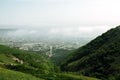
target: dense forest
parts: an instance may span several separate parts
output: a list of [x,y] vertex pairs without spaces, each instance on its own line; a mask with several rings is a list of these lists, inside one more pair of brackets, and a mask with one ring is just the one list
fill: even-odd
[[88,76],[99,78],[103,80],[120,80],[120,62],[119,64],[120,58],[120,26],[117,27],[112,29],[105,33],[104,33],[100,36],[99,36],[95,39],[90,42],[84,46],[79,48],[80,49],[75,50],[73,54],[70,54],[70,55],[66,61],[65,59],[65,62],[61,65],[61,69],[64,71],[76,72],[78,74],[82,74]]

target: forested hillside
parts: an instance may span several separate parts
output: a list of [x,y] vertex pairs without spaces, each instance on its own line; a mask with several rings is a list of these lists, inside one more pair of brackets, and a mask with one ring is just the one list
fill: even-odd
[[0,80],[97,80],[99,79],[83,76],[77,75],[70,73],[64,73],[60,72],[60,71],[59,67],[57,67],[51,62],[49,58],[44,55],[41,55],[36,53],[25,51],[20,50],[12,48],[10,48],[6,46],[0,45]]
[[100,78],[104,80],[104,79],[113,80],[120,80],[120,62],[119,64],[120,60],[120,26],[117,27],[110,30],[93,40],[91,42],[84,46],[79,48],[80,49],[78,49],[68,57],[68,59],[61,65],[61,69],[64,71],[78,72],[76,73],[80,74],[84,74],[83,75],[95,77]]

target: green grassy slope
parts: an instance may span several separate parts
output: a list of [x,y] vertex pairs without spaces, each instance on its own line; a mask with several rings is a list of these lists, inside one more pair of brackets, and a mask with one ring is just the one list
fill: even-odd
[[20,72],[8,70],[9,69],[0,68],[0,80],[42,80],[44,79],[37,78],[31,75],[25,74]]
[[[7,63],[12,64],[21,64],[21,62],[20,61],[22,61],[23,63],[23,65],[27,65],[32,67],[37,68],[44,70],[48,70],[48,71],[53,69],[54,67],[54,66],[50,61],[49,59],[42,55],[34,53],[29,52],[16,49],[11,48],[1,45],[0,46],[0,63],[9,64]],[[17,61],[12,58],[19,58],[17,59],[21,60],[19,61]]]
[[[38,54],[29,52],[16,49],[7,47],[7,46],[0,45],[0,67],[5,68],[16,71],[22,72],[28,74],[32,74],[30,75],[36,76],[40,78],[41,77],[40,75],[48,73],[54,72],[54,64],[45,56]],[[21,62],[22,60],[22,64]]]
[[[46,80],[100,80],[100,79],[89,77],[84,76],[82,75],[78,75],[71,73],[54,73],[56,74],[43,75],[42,74],[43,78]],[[46,75],[46,78],[44,78],[45,77]],[[49,79],[48,77],[49,75]]]
[[[61,69],[64,71],[71,71],[75,72],[75,71],[81,74],[83,74],[87,76],[89,76],[105,79],[115,80],[119,80],[120,74],[119,76],[120,72],[120,62],[119,64],[120,58],[120,26],[117,27],[112,29],[105,33],[93,40],[91,42],[84,46],[78,49],[72,54],[69,57],[65,62],[66,63],[62,64]],[[108,78],[111,77],[112,77],[112,79]]]
[[59,74],[59,75],[69,78],[68,80],[99,80],[101,79],[94,78],[83,76],[71,74],[67,73],[62,73],[64,74]]

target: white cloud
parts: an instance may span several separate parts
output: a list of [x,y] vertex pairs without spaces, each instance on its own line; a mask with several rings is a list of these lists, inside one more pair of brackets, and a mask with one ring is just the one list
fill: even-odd
[[107,26],[86,26],[82,27],[83,26],[79,27],[65,27],[59,28],[61,27],[53,28],[50,30],[50,34],[55,35],[69,36],[73,36],[82,37],[95,37],[105,32],[111,28],[113,27]]
[[27,29],[17,29],[7,32],[4,36],[4,37],[17,38],[32,38],[30,39],[39,38],[43,38],[43,37],[47,39],[49,37],[54,37],[52,38],[56,37],[60,37],[58,38],[67,37],[65,38],[69,37],[73,38],[71,37],[84,37],[89,38],[87,37],[92,38],[94,38],[98,36],[99,35],[100,35],[105,32],[111,28],[113,27],[111,26],[79,26],[77,27],[46,27],[48,28],[44,27],[43,27],[35,29],[36,28],[31,29],[25,28]]
[[27,37],[31,36],[35,36],[37,33],[37,31],[33,30],[29,30],[17,29],[19,30],[11,31],[7,32],[6,35],[10,37],[22,37],[29,36]]

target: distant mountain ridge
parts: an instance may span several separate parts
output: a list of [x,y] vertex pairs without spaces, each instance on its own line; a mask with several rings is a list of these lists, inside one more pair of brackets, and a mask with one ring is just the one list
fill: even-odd
[[100,78],[104,80],[120,80],[120,62],[119,64],[120,60],[120,26],[115,27],[117,28],[113,28],[105,33],[104,33],[100,36],[99,36],[95,39],[90,42],[86,45],[74,51],[74,53],[70,55],[68,59],[61,65],[61,69],[64,71],[69,71],[76,72],[80,74],[87,75],[85,76],[90,76]]

